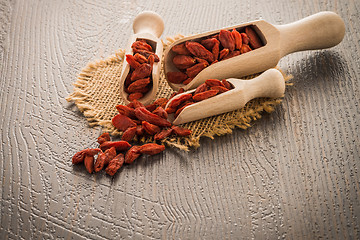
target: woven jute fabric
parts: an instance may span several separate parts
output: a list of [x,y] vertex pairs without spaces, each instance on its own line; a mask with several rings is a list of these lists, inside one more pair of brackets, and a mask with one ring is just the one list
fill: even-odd
[[[124,104],[124,100],[121,98],[119,93],[120,85],[119,81],[125,52],[120,48],[114,55],[107,58],[90,63],[81,71],[76,82],[74,84],[74,91],[65,99],[70,102],[74,102],[89,122],[89,127],[102,126],[104,130],[114,136],[118,136],[123,133],[115,129],[110,120],[118,113],[115,106],[119,104]],[[163,140],[163,143],[188,151],[190,146],[196,148],[200,146],[200,138],[205,137],[214,138],[214,136],[228,134],[236,127],[243,129],[251,127],[251,122],[260,118],[263,112],[269,113],[273,111],[275,106],[281,103],[282,99],[257,98],[247,103],[245,107],[241,109],[223,114],[184,124],[181,126],[192,131],[191,135],[187,137],[178,137],[172,136]],[[160,80],[156,98],[168,97],[174,92],[167,83],[164,72],[162,67],[160,75]],[[184,36],[180,35],[173,38],[167,38],[167,42],[163,42],[165,48],[174,41]],[[153,142],[153,138],[143,138],[137,140],[141,142]],[[290,80],[292,76],[283,74],[286,81]],[[257,75],[253,75],[242,79],[251,79]]]

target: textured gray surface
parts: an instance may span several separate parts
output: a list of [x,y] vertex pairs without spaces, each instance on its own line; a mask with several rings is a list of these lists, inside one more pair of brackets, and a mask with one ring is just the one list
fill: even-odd
[[[19,239],[63,238],[67,239],[144,238],[219,239],[238,238],[254,239],[296,238],[317,238],[360,239],[359,141],[360,33],[360,5],[358,1],[278,1],[271,3],[265,0],[189,1],[177,0],[89,1],[70,1],[0,0],[0,124],[1,130],[0,181],[1,211],[0,238]],[[71,166],[71,156],[83,147],[95,147],[94,139],[102,132],[99,128],[91,129],[76,108],[63,100],[73,89],[71,84],[80,70],[88,61],[112,54],[115,49],[124,47],[131,30],[132,18],[143,10],[154,10],[164,17],[165,25],[164,37],[178,33],[191,34],[257,19],[261,17],[274,24],[288,23],[322,10],[334,10],[345,20],[346,36],[340,45],[329,50],[298,53],[284,58],[279,65],[294,76],[294,86],[288,89],[283,103],[271,115],[267,114],[248,130],[236,130],[232,135],[202,140],[200,148],[189,153],[168,149],[163,154],[149,158],[143,157],[135,163],[122,169],[114,178],[102,174],[88,175],[84,168]]]

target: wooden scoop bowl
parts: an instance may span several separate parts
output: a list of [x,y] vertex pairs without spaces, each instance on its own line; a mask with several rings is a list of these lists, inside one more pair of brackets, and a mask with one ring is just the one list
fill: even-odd
[[[282,74],[277,69],[269,69],[257,77],[250,80],[244,80],[232,78],[226,80],[234,86],[233,89],[215,96],[193,104],[184,108],[174,120],[174,114],[169,114],[168,119],[171,122],[175,125],[181,124],[224,113],[236,110],[244,107],[246,103],[255,98],[262,97],[277,98],[283,96],[285,91],[285,80]],[[166,104],[166,109],[172,101],[184,94],[192,93],[197,89],[194,89],[177,95]]]
[[[158,85],[161,67],[161,62],[163,50],[163,44],[159,38],[164,30],[164,23],[162,19],[159,15],[154,12],[149,11],[145,11],[136,16],[133,23],[133,30],[134,34],[130,37],[129,42],[125,51],[125,55],[129,54],[133,56],[133,51],[131,45],[136,41],[140,39],[145,39],[151,47],[155,50],[155,54],[160,58],[160,61],[153,64],[152,75],[152,88],[142,98],[137,100],[146,105],[150,103],[155,97],[156,93],[158,89]],[[126,103],[130,103],[127,99],[128,95],[125,91],[124,84],[126,78],[130,70],[130,67],[126,60],[124,60],[121,73],[120,80],[120,96],[124,99]]]
[[[320,12],[296,22],[284,25],[273,25],[263,20],[255,21],[221,29],[230,30],[251,26],[255,30],[262,41],[264,46],[254,50],[213,64],[204,69],[187,85],[168,83],[176,91],[183,87],[186,90],[195,88],[208,79],[222,79],[232,77],[242,77],[267,70],[276,66],[281,58],[290,53],[307,50],[323,49],[333,47],[341,42],[345,33],[345,26],[343,20],[336,14],[332,12]],[[165,74],[169,72],[180,71],[173,65],[172,60],[175,54],[171,49],[175,45],[188,41],[198,41],[215,34],[220,33],[220,29],[212,31],[187,37],[176,41],[167,48],[164,55]]]

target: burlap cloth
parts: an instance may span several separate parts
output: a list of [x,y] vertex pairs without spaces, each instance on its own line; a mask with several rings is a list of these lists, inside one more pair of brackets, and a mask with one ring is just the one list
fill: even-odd
[[[120,84],[119,82],[124,55],[124,50],[120,49],[114,55],[107,58],[90,63],[81,71],[76,82],[74,84],[74,91],[65,100],[74,102],[78,108],[84,115],[88,121],[91,127],[98,126],[102,126],[104,131],[108,132],[115,137],[122,134],[112,126],[111,119],[118,113],[115,106],[124,103],[119,94]],[[236,127],[243,129],[250,127],[252,121],[259,119],[264,111],[268,113],[274,111],[274,107],[281,103],[282,99],[257,98],[247,103],[245,107],[241,109],[227,113],[192,122],[184,124],[181,126],[193,131],[189,137],[178,137],[172,136],[162,141],[166,144],[183,150],[187,150],[191,147],[200,147],[200,137],[208,137],[213,139],[215,135],[222,135],[232,133],[232,129]],[[156,98],[169,97],[174,91],[168,85],[162,68],[160,76],[159,87]],[[164,49],[174,41],[184,36],[179,35],[173,38],[167,38],[167,42],[163,42]],[[138,141],[145,142],[153,142],[152,138],[143,138]],[[286,81],[290,80],[293,76],[283,74]],[[255,76],[249,76],[242,79],[250,79]]]

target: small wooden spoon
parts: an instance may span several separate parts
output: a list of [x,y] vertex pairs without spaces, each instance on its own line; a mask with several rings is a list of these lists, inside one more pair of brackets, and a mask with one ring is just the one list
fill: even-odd
[[[209,66],[203,70],[187,85],[168,83],[172,88],[177,91],[182,87],[186,90],[195,88],[208,79],[222,79],[232,77],[242,77],[264,71],[267,69],[275,67],[281,58],[287,54],[299,51],[321,49],[333,47],[341,42],[345,33],[345,26],[343,20],[336,14],[332,12],[321,12],[293,23],[282,25],[273,25],[263,20],[251,22],[229,27],[223,29],[231,30],[250,26],[255,30],[262,41],[264,46],[249,52],[224,60],[218,62]],[[168,72],[179,71],[173,64],[172,60],[175,55],[171,48],[176,45],[188,41],[197,41],[212,35],[219,33],[220,29],[212,31],[187,37],[176,41],[167,48],[164,54],[165,74]]]
[[[149,11],[145,11],[136,16],[133,23],[133,28],[134,34],[130,37],[128,45],[125,51],[125,55],[128,54],[133,55],[133,52],[131,46],[134,42],[140,39],[145,39],[150,46],[155,50],[155,54],[160,58],[160,61],[153,64],[152,75],[152,80],[153,84],[151,89],[142,98],[137,100],[146,105],[150,103],[155,97],[156,93],[158,89],[158,83],[160,74],[161,66],[161,61],[163,50],[163,44],[159,38],[164,30],[164,23],[161,17],[157,13]],[[126,60],[124,59],[122,70],[120,78],[120,96],[124,99],[126,103],[130,103],[127,99],[128,95],[125,91],[124,84],[126,78],[129,72],[130,67]]]
[[[227,112],[233,111],[244,107],[247,102],[255,98],[262,97],[276,98],[284,96],[285,86],[285,81],[283,76],[277,69],[269,69],[257,77],[250,80],[244,80],[232,78],[227,79],[234,87],[234,89],[228,91],[185,107],[174,120],[174,114],[169,114],[168,119],[171,122],[175,125],[181,124],[216,115]],[[194,89],[177,95],[166,104],[166,109],[173,100],[184,94],[192,93],[197,89]]]

